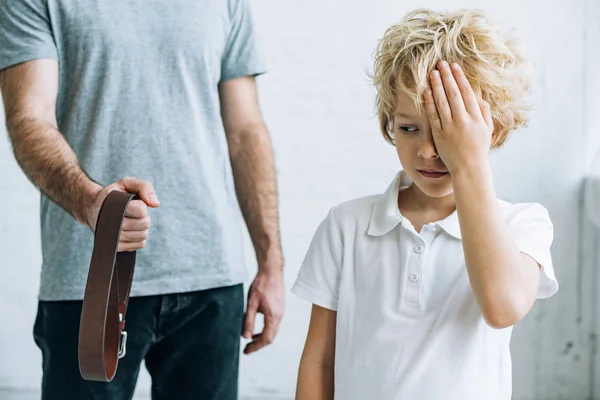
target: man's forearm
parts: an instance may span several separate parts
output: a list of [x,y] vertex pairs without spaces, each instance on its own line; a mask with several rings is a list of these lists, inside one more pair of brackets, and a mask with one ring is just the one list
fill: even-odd
[[536,276],[537,271],[524,264],[522,256],[513,240],[501,214],[495,193],[490,169],[487,165],[481,168],[466,169],[453,175],[453,185],[460,224],[467,268],[472,288],[484,315],[489,320],[495,321],[499,325],[509,325],[525,313],[533,302],[537,283]]
[[72,215],[81,223],[88,224],[83,213],[84,206],[101,186],[88,177],[82,169],[74,152],[62,135],[52,123],[31,117],[17,115],[7,120],[7,127],[12,144],[15,158],[29,180],[42,192]]
[[276,179],[272,148],[268,132],[264,124],[257,124],[250,127],[245,131],[228,135],[229,148],[237,197],[255,249],[259,268],[265,270],[272,268],[281,268],[283,261],[281,249],[279,232],[278,199]]

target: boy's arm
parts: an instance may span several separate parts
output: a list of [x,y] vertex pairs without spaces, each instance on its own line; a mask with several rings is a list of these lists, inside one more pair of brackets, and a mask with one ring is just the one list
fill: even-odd
[[305,345],[300,363],[296,395],[296,400],[332,400],[334,397],[334,368],[336,333],[336,312],[313,304],[310,323]]
[[437,150],[451,175],[469,279],[476,299],[484,317],[490,326],[501,328],[511,326],[523,318],[533,306],[539,285],[540,267],[532,258],[520,252],[503,219],[494,188],[488,155],[494,126],[488,104],[478,100],[461,68],[455,64],[451,67],[441,62],[431,76],[432,93],[425,95],[425,101]]
[[527,314],[533,305],[537,294],[540,272],[539,266],[534,259],[520,252],[511,236],[502,216],[495,194],[489,166],[482,166],[478,169],[461,171],[454,174],[453,182],[467,268],[472,288],[488,324],[497,328],[504,328],[515,324]]

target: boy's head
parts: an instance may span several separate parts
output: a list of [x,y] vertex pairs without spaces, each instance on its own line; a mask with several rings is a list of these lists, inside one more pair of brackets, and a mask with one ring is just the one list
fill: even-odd
[[[473,10],[462,10],[452,13],[443,13],[420,9],[407,14],[400,22],[389,27],[380,41],[376,52],[373,79],[377,92],[376,101],[381,131],[386,140],[397,147],[401,163],[411,178],[422,178],[414,169],[420,168],[444,171],[446,167],[437,155],[423,101],[424,93],[430,88],[429,73],[435,69],[439,61],[455,62],[460,65],[474,90],[482,99],[489,103],[494,125],[491,148],[501,147],[511,131],[527,124],[527,109],[526,96],[530,88],[530,70],[518,48],[518,42],[502,36],[495,27],[487,22],[482,12]],[[432,197],[440,197],[451,193],[447,177],[438,181],[427,179],[419,187]]]

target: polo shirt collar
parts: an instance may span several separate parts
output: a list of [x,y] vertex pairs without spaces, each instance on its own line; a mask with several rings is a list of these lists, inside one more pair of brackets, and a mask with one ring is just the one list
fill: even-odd
[[[387,234],[405,219],[401,214],[398,205],[398,192],[405,189],[412,185],[412,181],[402,169],[396,175],[394,179],[387,189],[383,194],[379,195],[375,202],[371,214],[367,234],[373,236],[381,236]],[[434,223],[450,235],[461,240],[461,235],[457,212],[455,210],[451,215],[440,221]]]

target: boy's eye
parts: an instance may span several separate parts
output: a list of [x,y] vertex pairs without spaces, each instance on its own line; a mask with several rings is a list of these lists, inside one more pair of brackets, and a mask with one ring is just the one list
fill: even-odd
[[418,128],[414,126],[399,126],[399,130],[405,133],[413,133],[419,130],[418,129]]

